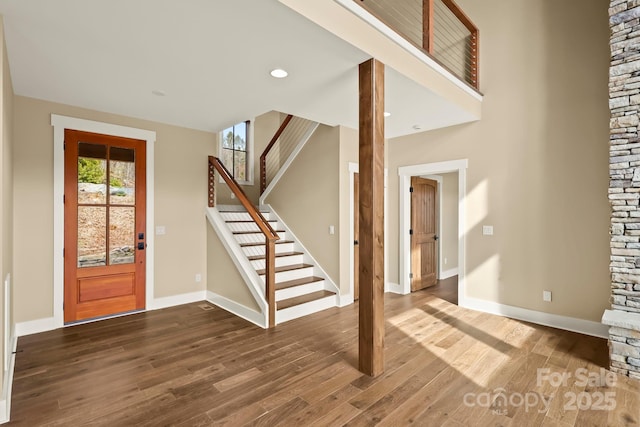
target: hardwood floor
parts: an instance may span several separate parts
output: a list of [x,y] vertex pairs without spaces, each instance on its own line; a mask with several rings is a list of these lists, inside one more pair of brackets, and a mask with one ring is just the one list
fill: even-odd
[[425,289],[426,292],[436,297],[444,300],[456,305],[458,304],[458,275],[444,279],[438,280],[435,286]]
[[[342,309],[334,308],[278,326],[273,332],[263,330],[206,303],[192,304],[19,338],[10,426],[62,425],[67,426],[197,426],[224,425],[395,426],[639,426],[640,382],[617,376],[616,383],[600,374],[607,361],[607,343],[603,340],[463,309],[423,291],[407,296],[385,295],[385,319],[386,325],[385,374],[373,379],[357,371],[357,304]],[[614,410],[597,410],[612,399],[616,406]],[[572,375],[561,382],[560,374]]]

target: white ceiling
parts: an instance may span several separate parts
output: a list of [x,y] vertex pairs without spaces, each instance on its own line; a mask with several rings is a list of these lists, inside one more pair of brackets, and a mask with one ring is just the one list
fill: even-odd
[[[4,17],[7,46],[15,94],[207,131],[218,131],[231,124],[274,110],[290,113],[331,125],[341,124],[357,129],[358,109],[357,66],[369,56],[274,0],[0,0],[0,12]],[[386,78],[386,108],[393,113],[386,121],[386,137],[392,137],[415,132],[416,123],[422,130],[453,124],[456,108],[444,104],[428,90],[387,67]],[[280,80],[270,77],[269,70],[282,67],[290,73],[288,78]],[[155,90],[166,92],[162,98],[151,93]]]

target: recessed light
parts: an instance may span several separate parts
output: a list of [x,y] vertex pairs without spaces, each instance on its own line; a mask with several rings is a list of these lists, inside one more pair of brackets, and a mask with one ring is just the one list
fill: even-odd
[[160,96],[161,97],[166,96],[166,92],[161,90],[159,90],[155,89],[157,90],[152,90],[152,94],[156,96]]
[[415,130],[420,130],[423,128],[419,125],[414,125],[413,128]]
[[279,68],[272,70],[270,73],[271,76],[275,78],[284,78],[288,76],[288,72],[283,69],[280,69]]
[[391,116],[391,113],[385,111],[384,113],[384,117],[388,117]]

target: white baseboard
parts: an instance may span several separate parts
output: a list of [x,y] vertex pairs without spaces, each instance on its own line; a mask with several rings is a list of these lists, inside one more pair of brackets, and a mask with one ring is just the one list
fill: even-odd
[[459,298],[459,306],[461,307],[525,321],[533,323],[602,338],[609,338],[608,326],[598,322],[575,318],[532,310],[473,298]]
[[9,422],[10,418],[12,389],[15,365],[15,354],[17,347],[17,337],[15,333],[12,342],[12,352],[10,356],[8,369],[5,373],[2,391],[2,398],[0,401],[0,425]]
[[[151,307],[147,307],[146,311],[161,309],[206,300],[206,290],[159,298],[154,299]],[[16,324],[15,329],[16,337],[24,336],[54,330],[66,325],[58,325],[54,317],[49,317],[30,321],[20,322]],[[89,320],[89,322],[104,320],[125,315],[136,314],[134,313],[124,313],[102,318]],[[73,325],[77,325],[83,322],[74,322]]]
[[16,323],[15,327],[15,331],[16,337],[19,337],[48,331],[53,330],[57,328],[54,316],[48,318],[44,318],[28,321]]
[[338,295],[338,297],[337,301],[338,307],[344,307],[350,305],[354,303],[354,297],[353,293],[349,293],[349,294],[342,295]]
[[203,290],[189,293],[176,295],[154,299],[151,307],[147,307],[147,310],[154,310],[166,308],[200,301],[204,301],[206,298],[206,291]]
[[223,296],[217,294],[211,291],[206,291],[206,300],[211,303],[258,326],[265,329],[268,327],[267,322],[268,320],[264,314],[255,311],[233,301]]
[[442,280],[458,275],[458,267],[447,270],[441,271],[440,274],[440,278],[438,279]]
[[386,282],[385,287],[385,292],[388,292],[402,295],[406,294],[400,284],[391,282]]
[[[354,297],[353,293],[349,293],[342,295],[338,295],[337,303],[339,307],[344,307],[350,305],[354,303]],[[399,284],[391,282],[385,282],[385,293],[389,292],[390,293],[403,294],[402,288]]]

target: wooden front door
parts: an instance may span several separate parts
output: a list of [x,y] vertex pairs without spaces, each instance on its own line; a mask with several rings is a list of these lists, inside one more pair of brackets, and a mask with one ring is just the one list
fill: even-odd
[[411,283],[412,292],[437,284],[437,260],[438,256],[437,235],[437,181],[415,177],[412,177],[411,182],[411,270],[412,274]]
[[359,300],[359,174],[355,172],[354,177],[354,221],[354,269],[353,273],[354,277],[354,300]]
[[69,322],[111,315],[145,308],[145,257],[146,219],[145,141],[71,130],[65,130],[65,179],[64,296],[64,321]]

